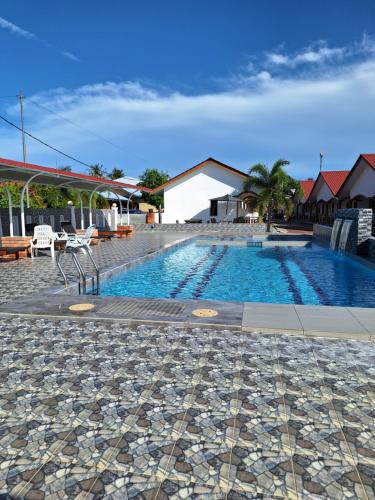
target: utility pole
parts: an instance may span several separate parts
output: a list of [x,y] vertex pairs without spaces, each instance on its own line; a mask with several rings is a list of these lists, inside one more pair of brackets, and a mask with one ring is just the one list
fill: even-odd
[[320,172],[322,171],[323,159],[323,154],[324,153],[320,152]]
[[[24,111],[23,104],[24,96],[22,90],[20,90],[18,95],[17,96],[19,100],[20,106],[21,125],[22,135],[22,143],[23,159],[23,163],[26,163],[26,141],[24,127]],[[30,208],[29,191],[28,186],[26,191],[27,203],[27,208]]]

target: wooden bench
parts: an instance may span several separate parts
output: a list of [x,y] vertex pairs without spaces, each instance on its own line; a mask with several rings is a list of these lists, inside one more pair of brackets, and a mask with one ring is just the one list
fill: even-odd
[[116,236],[120,238],[126,237],[133,232],[130,230],[100,230],[99,228],[98,233],[98,238],[109,237],[107,238]]

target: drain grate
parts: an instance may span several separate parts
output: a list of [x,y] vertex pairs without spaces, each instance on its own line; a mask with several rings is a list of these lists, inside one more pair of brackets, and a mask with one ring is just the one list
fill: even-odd
[[124,301],[122,302],[115,302],[107,304],[100,308],[100,313],[113,314],[123,316],[158,316],[167,317],[179,315],[185,310],[185,306],[181,304],[164,302],[146,301],[139,301],[131,302]]

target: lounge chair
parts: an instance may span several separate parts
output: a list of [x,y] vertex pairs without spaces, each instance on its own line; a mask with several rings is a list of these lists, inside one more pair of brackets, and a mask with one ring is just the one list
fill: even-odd
[[53,232],[52,227],[48,225],[39,225],[34,227],[34,232],[33,237],[30,243],[31,247],[31,258],[35,257],[34,256],[34,251],[38,252],[39,249],[50,249],[52,258],[53,260],[55,255],[54,252],[54,246],[55,242],[58,238],[57,234]]
[[93,234],[96,229],[95,223],[86,228],[85,235],[81,236],[73,234],[67,234],[67,237],[65,247],[66,249],[70,248],[71,249],[81,249],[84,251],[92,252],[90,246],[91,239],[93,238]]

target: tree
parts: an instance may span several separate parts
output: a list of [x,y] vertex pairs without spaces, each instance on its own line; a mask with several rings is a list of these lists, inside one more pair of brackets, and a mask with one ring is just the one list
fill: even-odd
[[109,173],[108,177],[113,180],[115,180],[124,177],[125,175],[124,171],[121,169],[114,167],[110,173]]
[[[138,185],[146,187],[153,189],[163,184],[168,181],[169,175],[165,172],[161,171],[157,169],[146,169],[140,177],[140,181]],[[147,192],[142,193],[142,198],[145,202],[158,207],[164,207],[164,199],[162,195],[151,195]]]
[[105,177],[106,173],[103,167],[103,165],[99,164],[95,164],[89,167],[89,175],[96,177]]
[[265,208],[267,213],[267,232],[269,232],[271,227],[271,216],[273,210],[283,208],[287,213],[291,213],[293,205],[293,195],[301,190],[299,182],[295,180],[284,171],[284,166],[289,165],[289,161],[280,159],[273,164],[271,170],[264,164],[257,164],[250,168],[248,180],[244,183],[244,190],[248,191],[255,188],[258,193],[257,196],[260,209]]

